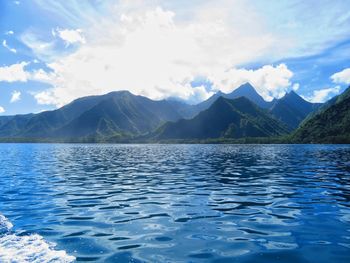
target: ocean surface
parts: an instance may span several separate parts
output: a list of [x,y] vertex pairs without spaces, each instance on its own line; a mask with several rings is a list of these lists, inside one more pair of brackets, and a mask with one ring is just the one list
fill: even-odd
[[0,262],[215,262],[328,262],[350,262],[350,146],[332,145],[106,145],[72,144],[0,144]]

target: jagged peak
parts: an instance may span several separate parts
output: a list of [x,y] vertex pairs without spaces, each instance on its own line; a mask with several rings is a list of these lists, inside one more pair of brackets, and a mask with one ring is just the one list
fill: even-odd
[[241,85],[236,89],[238,89],[242,88],[243,89],[253,89],[255,92],[256,90],[253,85],[249,82],[247,82]]
[[300,100],[307,101],[304,99],[297,93],[293,90],[292,90],[288,92],[281,98],[284,99],[289,99],[294,98]]

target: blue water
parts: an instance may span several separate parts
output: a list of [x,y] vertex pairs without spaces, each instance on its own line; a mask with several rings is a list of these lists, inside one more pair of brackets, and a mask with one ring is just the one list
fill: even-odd
[[[53,248],[75,257],[76,261],[117,262],[325,262],[350,262],[350,146],[294,145],[104,145],[35,144],[0,144],[0,211],[13,225],[12,233],[17,237],[37,235],[57,245]],[[2,247],[11,246],[6,243],[0,245],[0,257]]]

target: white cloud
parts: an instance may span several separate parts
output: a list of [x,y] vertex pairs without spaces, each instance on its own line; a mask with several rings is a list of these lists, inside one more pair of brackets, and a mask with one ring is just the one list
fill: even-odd
[[3,40],[2,44],[3,46],[4,47],[9,50],[9,51],[13,53],[17,53],[17,50],[13,48],[9,47],[6,40]]
[[334,83],[345,84],[350,84],[350,68],[347,68],[339,72],[332,75],[331,78]]
[[319,90],[314,90],[311,96],[305,96],[304,98],[309,101],[315,103],[322,103],[326,101],[332,97],[333,96],[339,94],[340,90],[340,86],[336,86],[332,88],[327,88]]
[[6,30],[5,35],[13,35],[14,33],[14,31],[10,30],[8,31],[7,32]]
[[256,35],[273,37],[275,41],[274,45],[265,58],[277,61],[285,56],[292,57],[316,54],[350,37],[350,20],[349,13],[343,10],[348,10],[348,1],[318,1],[316,6],[314,1],[301,1],[297,0],[281,1],[252,1],[240,0],[192,1],[180,0],[176,1],[166,0],[153,0],[149,1],[131,0],[80,1],[76,0],[68,1],[59,0],[55,1],[33,0],[40,9],[44,10],[57,20],[62,21],[73,28],[83,28],[85,33],[86,29],[94,25],[104,32],[104,22],[111,17],[118,17],[122,14],[126,14],[130,12],[140,12],[153,9],[156,4],[177,14],[176,20],[181,23],[187,23],[196,20],[206,21],[215,19],[223,21],[227,26],[248,36]]
[[31,63],[23,61],[19,63],[6,66],[0,67],[0,82],[26,82],[31,80],[36,81],[47,83],[51,83],[52,79],[52,73],[45,72],[45,71],[41,69],[31,70],[32,71],[26,70],[26,66],[27,66]]
[[4,108],[0,106],[0,113],[4,113],[5,111],[5,109]]
[[29,49],[30,48],[37,58],[44,61],[50,61],[54,59],[57,55],[57,50],[55,50],[55,43],[53,42],[48,42],[47,40],[43,40],[42,37],[35,33],[29,30],[19,36],[22,43],[26,45]]
[[34,98],[36,99],[38,104],[47,105],[53,105],[57,104],[57,98],[56,98],[53,90],[45,90],[45,91],[33,94]]
[[11,98],[10,103],[13,103],[19,101],[21,98],[21,92],[19,91],[13,91],[11,95]]
[[[53,42],[44,41],[32,32],[24,35],[23,40],[38,56],[42,61],[46,61],[53,73],[36,72],[37,78],[51,84],[52,88],[37,94],[38,102],[62,105],[78,97],[109,92],[115,90],[126,90],[155,99],[161,99],[167,97],[177,97],[195,102],[207,97],[214,91],[220,90],[229,92],[246,82],[250,82],[266,100],[270,100],[274,97],[282,97],[289,89],[298,90],[300,84],[292,82],[293,72],[284,64],[272,65],[271,61],[279,60],[285,56],[298,57],[317,53],[349,35],[347,15],[340,15],[346,4],[336,3],[323,3],[315,7],[315,12],[328,15],[317,16],[301,11],[310,9],[311,3],[282,1],[270,4],[256,2],[252,4],[238,0],[203,1],[195,4],[188,2],[157,1],[153,2],[137,1],[121,1],[113,6],[109,4],[114,1],[104,1],[104,7],[108,6],[108,13],[97,2],[98,8],[91,7],[88,2],[45,1],[37,0],[38,6],[65,20],[70,27],[79,29],[55,29],[52,33],[55,38]],[[205,78],[213,83],[213,91],[202,87],[193,89],[189,83],[199,76]],[[62,39],[68,45],[74,43],[84,43],[71,50],[63,49],[68,53],[58,54],[55,45]],[[254,70],[242,69],[241,64],[266,61],[267,65]],[[172,11],[154,7],[154,3],[165,6]],[[103,10],[102,15],[96,10]]]
[[216,90],[220,90],[226,93],[228,93],[237,88],[241,85],[247,82],[251,83],[255,87],[259,94],[263,96],[267,100],[271,100],[275,97],[278,98],[282,97],[289,88],[291,84],[290,80],[294,74],[288,68],[285,64],[280,64],[275,67],[271,65],[266,65],[256,70],[238,69],[232,69],[227,71],[217,72],[209,76],[209,80],[213,82],[213,85]]
[[[214,72],[224,72],[237,65],[258,56],[268,49],[273,40],[270,36],[264,36],[257,31],[256,35],[248,36],[239,30],[234,30],[227,26],[220,14],[208,16],[199,16],[197,20],[187,23],[178,23],[173,12],[157,8],[149,11],[124,13],[120,15],[118,20],[113,19],[99,23],[97,28],[91,28],[86,44],[81,46],[71,54],[58,58],[47,65],[53,72],[49,77],[53,88],[36,96],[40,102],[53,102],[57,105],[63,105],[78,97],[96,94],[101,94],[115,90],[126,90],[155,99],[174,97],[195,101],[206,98],[212,93],[203,88],[192,88],[190,83],[196,76],[208,76]],[[272,89],[280,83],[274,83],[282,80],[274,80],[270,77],[265,77],[263,87],[268,87]],[[273,66],[266,66],[263,71],[274,71]],[[277,71],[286,71],[284,66],[278,66]],[[285,86],[289,82],[281,82]],[[270,76],[268,72],[263,74]]]
[[8,82],[14,82],[18,81],[21,82],[26,82],[30,76],[30,75],[24,68],[30,63],[26,62],[20,62],[22,63],[15,64],[9,65],[11,66],[6,66],[0,67],[0,83],[1,81]]
[[86,42],[85,38],[82,33],[82,30],[80,29],[74,29],[76,30],[70,29],[61,29],[57,28],[56,30],[52,30],[52,34],[54,37],[57,36],[61,38],[66,44],[67,46],[71,44],[75,44],[77,43],[81,44],[85,44]]
[[296,91],[300,88],[300,84],[298,83],[294,83],[292,87],[292,90]]
[[[45,34],[40,28],[29,28],[19,39],[31,49],[38,59],[50,68],[50,73],[40,70],[30,72],[28,78],[51,84],[51,88],[35,95],[39,103],[62,105],[78,97],[109,92],[115,90],[129,90],[134,93],[157,99],[168,97],[177,97],[195,102],[208,97],[214,91],[220,90],[229,92],[244,82],[250,81],[265,99],[282,96],[288,89],[299,89],[299,83],[292,83],[293,74],[285,64],[272,65],[272,61],[279,61],[286,57],[295,57],[315,54],[350,36],[350,19],[346,11],[347,3],[343,1],[330,2],[324,1],[316,5],[311,1],[277,1],[267,4],[263,1],[250,2],[242,0],[192,1],[139,1],[122,0],[90,1],[55,1],[35,0],[39,12],[43,11],[55,21],[60,21],[70,29],[57,28]],[[214,82],[213,91],[203,87],[192,88],[190,82],[199,76]],[[254,64],[254,62],[269,64],[255,70],[241,69],[239,65]],[[69,48],[62,48],[62,39],[67,45],[76,44]],[[165,7],[156,8],[155,4]],[[313,12],[304,12],[312,8]]]

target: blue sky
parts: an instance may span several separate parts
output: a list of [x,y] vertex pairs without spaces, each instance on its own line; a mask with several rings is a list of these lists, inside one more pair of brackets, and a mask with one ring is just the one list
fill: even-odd
[[310,101],[322,102],[342,92],[350,82],[350,16],[349,1],[280,1],[246,0],[190,1],[90,0],[84,1],[0,0],[0,115],[8,115],[35,112],[57,108],[79,97],[96,94],[101,94],[116,90],[125,90],[154,99],[174,97],[193,103],[204,100],[219,90],[228,93],[249,80],[260,94],[267,100],[280,97],[292,89]]

